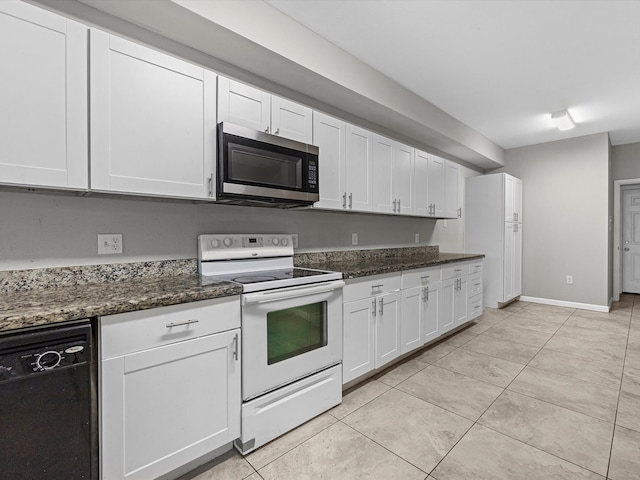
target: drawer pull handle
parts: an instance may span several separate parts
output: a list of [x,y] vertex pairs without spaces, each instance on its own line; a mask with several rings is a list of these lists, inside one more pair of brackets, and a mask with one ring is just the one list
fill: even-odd
[[188,320],[183,322],[179,322],[175,323],[173,322],[166,324],[166,328],[171,328],[173,327],[186,325],[198,323],[200,321],[198,320],[194,319],[192,320]]
[[238,360],[238,334],[236,333],[233,341],[234,345],[233,356],[235,360]]
[[473,285],[478,286],[482,285],[480,284],[482,283],[476,283]]
[[461,272],[463,270],[461,269],[456,269],[453,271],[457,272]]
[[385,285],[383,284],[380,284],[376,285],[372,285],[371,289],[380,289]]
[[422,276],[420,277],[423,281],[430,278],[430,276],[428,275],[424,275],[426,276]]

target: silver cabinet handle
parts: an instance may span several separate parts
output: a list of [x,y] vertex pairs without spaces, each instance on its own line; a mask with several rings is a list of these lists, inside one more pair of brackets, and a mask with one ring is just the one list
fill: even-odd
[[376,301],[375,297],[372,301],[372,311],[373,317],[376,317]]
[[622,250],[627,251],[631,250],[630,249],[629,247],[626,247]]
[[397,213],[400,213],[401,211],[401,199],[398,199],[397,202]]
[[212,173],[209,178],[208,181],[208,189],[209,197],[212,198],[213,198],[214,194],[214,174]]
[[518,226],[518,224],[514,224],[514,233],[517,233],[519,231]]
[[171,328],[173,327],[186,325],[198,323],[200,321],[196,319],[191,319],[193,320],[189,320],[182,322],[177,322],[175,323],[173,322],[166,324],[166,328]]
[[423,281],[425,281],[431,277],[428,275],[424,275],[426,276],[422,276],[419,278]]
[[395,199],[393,201],[393,212],[396,213],[396,203],[397,203]]
[[371,288],[373,290],[380,289],[385,285],[383,284],[378,284],[376,285],[372,285]]
[[277,128],[275,132],[275,135],[279,135],[279,128]]
[[346,202],[347,194],[345,191],[343,194],[343,208],[347,209],[346,208]]
[[269,133],[270,127],[268,127],[265,129],[265,133]]
[[238,334],[236,333],[234,337],[234,346],[233,355],[235,360],[238,360]]
[[352,209],[353,201],[353,195],[352,191],[349,195],[349,209]]
[[379,300],[379,312],[382,317],[383,314],[383,304],[384,306],[383,300],[381,297]]

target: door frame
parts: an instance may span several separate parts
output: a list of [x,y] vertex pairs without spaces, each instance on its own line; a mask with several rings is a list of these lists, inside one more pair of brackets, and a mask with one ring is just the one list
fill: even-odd
[[622,227],[621,216],[621,198],[623,186],[636,185],[640,188],[640,178],[631,179],[614,180],[614,205],[613,232],[614,236],[613,247],[613,301],[619,301],[622,290],[622,258],[620,250],[621,232]]

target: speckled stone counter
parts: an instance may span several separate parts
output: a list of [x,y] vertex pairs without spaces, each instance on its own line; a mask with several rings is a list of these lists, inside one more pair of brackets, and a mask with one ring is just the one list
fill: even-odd
[[484,254],[439,253],[439,246],[425,246],[388,249],[355,250],[296,254],[293,261],[296,265],[325,270],[338,271],[342,272],[345,279],[350,279],[373,275],[396,272],[413,269],[437,266],[450,263],[483,258]]
[[[177,267],[169,262],[145,262],[147,267],[136,264],[124,264],[101,266],[113,274],[109,277],[85,273],[94,268],[71,267],[13,272],[3,272],[3,290],[0,294],[0,332],[29,327],[51,324],[89,317],[121,313],[240,294],[241,286],[235,283],[215,280],[174,268],[162,275],[150,275],[146,267],[160,274],[166,266]],[[41,278],[50,278],[50,288],[44,288],[45,281]],[[24,276],[35,277],[33,282],[25,282]],[[149,274],[146,276],[136,276],[135,272]],[[76,268],[84,273],[73,274]],[[196,272],[194,260],[192,272]]]

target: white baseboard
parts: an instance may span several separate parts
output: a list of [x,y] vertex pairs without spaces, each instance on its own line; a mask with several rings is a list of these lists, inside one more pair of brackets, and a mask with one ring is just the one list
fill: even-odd
[[549,305],[573,308],[601,312],[610,312],[610,306],[597,305],[557,300],[525,296],[521,296],[519,300],[526,302],[545,304]]

